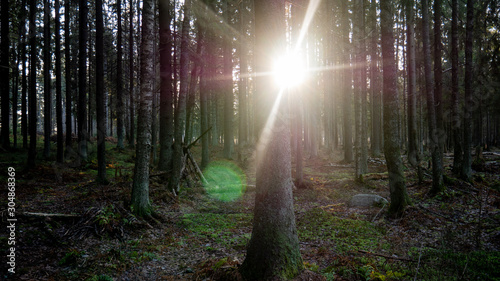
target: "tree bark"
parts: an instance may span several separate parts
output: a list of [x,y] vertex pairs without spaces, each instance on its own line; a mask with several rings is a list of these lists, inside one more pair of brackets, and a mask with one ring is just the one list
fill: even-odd
[[60,30],[60,0],[55,0],[55,59],[56,93],[56,115],[57,137],[57,157],[56,155],[57,162],[62,163],[64,159],[63,126],[62,111],[63,107],[62,102],[62,88],[61,57],[61,47],[60,43],[61,39]]
[[398,217],[402,215],[406,206],[411,203],[407,193],[401,159],[399,135],[397,130],[398,124],[397,112],[399,108],[399,101],[397,93],[397,88],[396,63],[394,55],[393,18],[393,5],[390,0],[380,0],[381,10],[381,24],[383,71],[383,98],[384,114],[383,118],[384,134],[384,150],[389,176],[389,185],[391,202],[389,208],[389,213]]
[[238,41],[239,51],[240,73],[239,77],[238,92],[238,101],[239,99],[238,108],[239,117],[238,142],[239,149],[248,142],[248,110],[247,106],[248,80],[248,50],[247,46],[248,42],[247,33],[247,10],[246,12],[247,4],[247,0],[240,1],[240,36]]
[[170,2],[166,0],[159,1],[160,35],[160,75],[161,79],[160,90],[160,157],[158,166],[159,170],[167,171],[172,168],[173,123],[173,97],[172,74],[172,56],[171,49],[172,40],[170,28],[171,16],[170,12],[171,12]]
[[116,89],[117,96],[116,105],[117,131],[117,149],[124,149],[124,112],[123,93],[123,88],[122,84],[123,80],[122,59],[123,55],[122,42],[122,33],[121,0],[117,0],[116,4],[117,6],[117,69],[116,76],[117,74]]
[[88,137],[87,126],[87,114],[86,110],[87,102],[87,51],[88,29],[87,23],[88,9],[88,5],[86,0],[80,0],[79,3],[79,63],[79,77],[78,81],[79,85],[78,102],[78,149],[80,160],[87,161],[87,141]]
[[149,199],[149,172],[151,143],[152,139],[151,134],[152,117],[151,113],[152,107],[154,76],[154,55],[153,46],[155,37],[153,28],[154,24],[154,1],[150,0],[143,1],[142,24],[142,37],[140,59],[141,76],[139,109],[136,152],[136,156],[133,184],[130,208],[134,214],[141,216],[148,216],[152,213],[151,203]]
[[65,140],[66,152],[67,153],[73,149],[71,147],[72,143],[72,97],[73,93],[72,88],[72,67],[71,46],[70,23],[71,22],[70,13],[70,0],[66,0],[65,3],[65,79],[66,89],[65,93],[66,105],[65,117],[66,127],[66,136]]
[[135,118],[134,87],[134,41],[133,36],[134,38],[133,25],[133,0],[129,0],[129,5],[130,14],[129,21],[129,119],[130,117],[129,124],[130,128],[129,129],[129,139],[128,141],[129,147],[134,148],[135,146]]
[[46,159],[50,157],[51,142],[50,138],[52,130],[52,105],[51,82],[52,84],[50,70],[52,65],[51,54],[50,37],[51,39],[50,20],[51,8],[48,0],[43,0],[44,8],[44,53],[43,65],[44,87],[44,150],[43,154]]
[[102,183],[107,183],[106,174],[106,158],[105,154],[106,122],[104,88],[104,48],[103,37],[104,33],[103,18],[103,0],[96,0],[96,96],[96,107],[97,129],[97,161],[98,167],[97,182]]
[[434,78],[435,84],[434,91],[436,114],[436,125],[440,150],[440,156],[443,157],[444,146],[446,142],[446,133],[444,129],[443,111],[442,84],[442,76],[443,72],[442,67],[442,55],[441,28],[442,20],[441,22],[442,12],[442,0],[434,0],[434,69]]
[[473,88],[472,90],[473,78],[473,48],[474,12],[474,0],[467,0],[466,36],[465,49],[465,91],[464,124],[464,154],[462,170],[462,177],[470,182],[472,175],[472,171],[471,167],[472,163],[471,149],[472,141],[472,113],[471,109],[475,106],[472,99]]
[[29,73],[30,77],[29,86],[28,107],[29,113],[29,133],[30,139],[27,162],[27,168],[34,168],[36,161],[36,140],[37,136],[36,132],[37,118],[36,76],[37,69],[36,68],[37,57],[36,56],[37,45],[36,36],[37,33],[36,28],[36,0],[29,0],[30,7],[29,18],[29,33],[30,55],[30,69]]
[[[303,263],[301,258],[293,208],[293,201],[291,173],[290,142],[289,122],[285,117],[287,102],[272,82],[270,77],[257,77],[256,85],[259,105],[278,103],[276,112],[271,113],[270,107],[261,106],[259,110],[262,114],[261,124],[267,124],[262,128],[257,149],[256,193],[252,236],[247,248],[247,255],[240,269],[242,276],[247,280],[292,279],[303,269]],[[285,41],[284,0],[271,1],[255,0],[256,44],[256,73],[266,73],[272,69],[267,56],[277,56],[283,53]],[[273,121],[267,121],[269,117]]]
[[460,175],[462,171],[463,160],[462,137],[461,122],[459,110],[460,99],[459,96],[459,61],[458,30],[458,17],[459,9],[458,0],[452,0],[452,12],[451,35],[451,52],[452,74],[451,86],[452,104],[452,128],[454,148],[453,173],[456,175]]
[[379,79],[379,70],[377,64],[379,60],[377,52],[377,43],[379,34],[377,30],[377,17],[376,13],[377,7],[376,0],[372,0],[370,10],[372,34],[371,35],[370,58],[371,56],[370,65],[370,84],[372,107],[372,138],[370,139],[371,147],[371,152],[374,157],[379,157],[381,150],[382,127],[381,124],[381,99]]
[[[234,112],[233,105],[234,101],[233,90],[233,82],[232,73],[233,69],[232,60],[232,35],[226,34],[223,38],[223,57],[224,55],[223,63],[224,103],[224,147],[223,154],[226,159],[232,159],[232,154],[234,150],[233,116]],[[229,0],[224,0],[224,23],[231,26],[231,20],[230,13],[231,15]]]
[[180,88],[178,101],[175,109],[174,122],[175,129],[174,132],[174,140],[172,161],[172,175],[169,184],[169,189],[177,194],[179,192],[180,186],[181,173],[183,164],[183,134],[185,129],[186,113],[186,103],[189,80],[188,82],[189,53],[188,49],[189,41],[189,24],[190,0],[186,0],[184,4],[184,18],[182,24],[181,46],[180,71],[179,77],[180,79]]
[[408,0],[406,4],[407,28],[407,59],[408,95],[407,99],[408,115],[408,158],[410,165],[417,169],[418,179],[420,184],[423,180],[423,173],[420,164],[420,156],[417,144],[418,137],[417,132],[417,112],[416,67],[415,44],[414,15],[414,0]]
[[351,112],[352,104],[352,70],[350,66],[350,42],[349,35],[350,29],[349,20],[348,5],[347,1],[342,1],[341,8],[342,17],[341,22],[343,29],[343,42],[342,46],[343,50],[344,63],[343,82],[343,94],[344,140],[344,162],[349,163],[353,161],[352,132],[352,116]]

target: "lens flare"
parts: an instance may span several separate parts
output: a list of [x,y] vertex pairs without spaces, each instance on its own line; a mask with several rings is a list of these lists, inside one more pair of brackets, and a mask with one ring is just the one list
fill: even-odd
[[303,82],[305,75],[305,67],[303,63],[301,58],[296,54],[288,54],[276,60],[274,66],[274,74],[276,83],[282,88],[291,87],[296,86]]
[[208,165],[208,166],[203,172],[207,181],[204,187],[209,196],[224,202],[233,201],[241,197],[245,191],[246,177],[241,169],[233,163],[224,161],[214,161]]

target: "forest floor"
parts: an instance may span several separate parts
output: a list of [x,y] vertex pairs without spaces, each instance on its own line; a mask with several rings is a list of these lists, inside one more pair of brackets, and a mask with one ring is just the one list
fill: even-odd
[[[1,184],[6,187],[8,166],[16,168],[16,263],[15,274],[8,274],[5,261],[9,248],[6,228],[0,232],[1,271],[0,279],[21,280],[227,280],[245,258],[245,247],[251,236],[255,186],[255,170],[251,146],[239,151],[242,161],[216,161],[213,168],[229,172],[233,181],[241,181],[243,189],[234,191],[235,197],[230,201],[191,182],[191,187],[184,187],[175,199],[167,190],[167,184],[160,175],[151,177],[150,195],[157,217],[157,221],[137,219],[126,210],[130,196],[135,151],[128,149],[119,152],[108,143],[108,186],[95,183],[96,169],[95,152],[91,149],[91,160],[83,167],[72,167],[71,161],[60,167],[53,161],[41,161],[35,170],[23,171],[26,155],[21,151],[0,154]],[[350,199],[357,194],[376,194],[389,199],[388,181],[384,158],[369,158],[369,172],[361,183],[353,181],[354,169],[352,164],[342,164],[340,153],[326,153],[314,158],[304,157],[304,176],[309,188],[294,190],[295,212],[302,256],[305,268],[322,276],[319,280],[500,280],[500,151],[494,150],[484,153],[485,163],[475,171],[473,184],[453,178],[449,167],[451,158],[445,156],[447,178],[445,191],[434,197],[429,197],[430,171],[426,170],[425,182],[417,185],[414,170],[405,167],[408,190],[412,203],[399,220],[386,216],[387,206],[355,208],[349,206]],[[6,188],[2,188],[0,202],[2,225],[6,225],[8,202]],[[211,151],[212,160],[222,159],[222,148]],[[200,154],[200,147],[193,147],[195,158]]]

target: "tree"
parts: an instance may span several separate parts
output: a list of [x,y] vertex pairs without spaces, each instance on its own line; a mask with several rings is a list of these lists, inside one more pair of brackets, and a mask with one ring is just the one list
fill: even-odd
[[248,42],[247,33],[247,0],[240,1],[240,8],[239,6],[240,14],[239,22],[240,26],[240,36],[238,41],[239,53],[240,71],[238,89],[238,107],[239,121],[238,140],[238,144],[240,148],[248,141],[248,124],[247,101],[248,73],[248,54],[247,46]]
[[184,4],[184,18],[182,23],[181,44],[180,50],[181,54],[180,63],[180,72],[179,76],[180,82],[180,90],[174,117],[174,139],[172,159],[172,170],[173,170],[169,184],[169,189],[175,193],[179,193],[181,175],[183,163],[183,134],[185,129],[186,117],[186,102],[188,90],[188,74],[189,53],[188,49],[189,43],[189,24],[190,0],[186,0]]
[[379,77],[379,70],[377,64],[379,60],[379,57],[377,53],[377,43],[379,35],[377,28],[377,14],[376,16],[377,7],[376,0],[372,0],[370,9],[371,25],[370,62],[370,86],[372,106],[372,137],[370,140],[371,148],[371,152],[374,157],[380,156],[380,151],[382,135],[381,116],[381,99]]
[[117,71],[116,91],[117,95],[116,106],[117,128],[117,149],[124,149],[124,117],[123,110],[124,112],[123,95],[123,89],[122,82],[123,84],[122,58],[123,54],[122,45],[122,37],[121,4],[121,0],[117,0]]
[[134,149],[135,143],[135,121],[134,123],[135,117],[134,111],[135,106],[134,101],[134,58],[135,60],[134,53],[134,41],[133,36],[134,38],[133,25],[133,0],[130,0],[129,3],[129,45],[129,115],[130,119],[129,124],[130,128],[129,129],[129,138],[128,142],[130,147]]
[[472,90],[473,76],[473,48],[474,12],[474,0],[467,0],[466,34],[465,49],[465,87],[464,128],[463,156],[462,177],[467,180],[470,181],[472,175],[472,171],[471,167],[472,163],[471,149],[472,141],[472,130],[471,126],[472,122],[472,114],[471,110],[473,107]]
[[414,15],[414,0],[408,0],[406,4],[407,30],[407,56],[406,60],[407,64],[407,73],[408,85],[407,89],[408,93],[407,96],[408,118],[408,158],[409,162],[412,166],[417,168],[417,171],[419,182],[423,182],[423,175],[420,163],[420,156],[417,144],[417,92],[416,88],[417,84],[416,77],[416,67],[415,44]]
[[55,0],[55,49],[56,91],[56,114],[57,136],[57,162],[62,163],[64,159],[64,142],[63,133],[62,98],[62,84],[61,61],[61,48],[60,43],[61,39],[60,28],[60,0]]
[[96,107],[97,129],[97,161],[98,167],[97,182],[102,183],[107,183],[106,174],[105,140],[106,136],[106,122],[104,86],[104,56],[103,37],[104,33],[102,0],[96,0],[96,78]]
[[140,51],[140,66],[141,77],[138,118],[137,139],[135,164],[131,202],[130,204],[132,212],[140,216],[148,216],[152,213],[151,204],[149,197],[149,172],[151,144],[152,140],[151,134],[152,118],[152,109],[154,69],[154,53],[153,46],[155,37],[154,24],[154,0],[143,1],[142,20],[142,39]]
[[439,143],[439,133],[436,118],[436,111],[434,95],[434,82],[432,78],[431,58],[429,34],[429,23],[428,0],[423,0],[422,3],[422,28],[424,59],[425,90],[426,94],[429,135],[429,147],[431,152],[432,164],[432,182],[431,193],[436,194],[443,190],[444,187],[443,182],[443,174],[442,155]]
[[436,120],[437,136],[438,144],[440,148],[440,157],[442,157],[443,153],[446,135],[444,131],[443,116],[443,111],[442,84],[443,80],[442,75],[443,72],[442,67],[442,56],[441,27],[442,23],[441,19],[442,15],[442,0],[434,0],[434,45],[434,80],[435,84],[434,91],[436,114]]
[[[242,276],[248,280],[292,279],[304,268],[300,253],[293,208],[293,197],[292,193],[293,183],[291,179],[290,137],[289,122],[285,118],[285,107],[287,103],[285,98],[278,94],[279,90],[273,84],[269,77],[258,77],[256,83],[257,98],[260,106],[259,110],[263,119],[259,121],[261,131],[257,151],[256,193],[252,236],[247,247],[247,255],[240,269]],[[267,73],[271,70],[270,59],[283,53],[285,39],[284,0],[267,1],[263,0],[255,0],[255,30],[256,50],[255,67],[257,73]],[[275,102],[279,103],[278,109],[275,116],[271,116],[270,106]],[[268,117],[275,121],[267,122]]]
[[47,158],[50,156],[50,152],[51,142],[50,138],[52,130],[52,108],[51,79],[51,75],[50,71],[52,63],[51,56],[51,47],[50,38],[51,40],[50,18],[51,8],[48,0],[44,0],[44,57],[43,61],[44,91],[44,157]]
[[66,152],[71,151],[72,137],[72,97],[73,93],[72,88],[72,63],[73,61],[71,55],[71,45],[70,24],[71,20],[70,13],[70,0],[66,0],[65,3],[65,69],[66,89],[65,93],[66,103],[66,114],[65,118],[66,124],[66,139],[65,137]]
[[160,48],[160,75],[161,79],[160,90],[160,157],[158,167],[160,170],[169,171],[172,167],[172,161],[173,129],[174,125],[173,120],[173,97],[172,74],[172,39],[170,27],[171,19],[171,9],[169,0],[160,0],[159,4]]
[[343,95],[344,139],[344,162],[349,163],[353,161],[352,134],[352,119],[351,115],[352,91],[352,70],[350,67],[350,44],[349,33],[350,29],[348,7],[347,1],[342,1],[341,7],[342,21],[341,19],[342,33],[342,44],[344,69],[343,74]]
[[355,52],[356,63],[354,79],[355,79],[355,109],[356,143],[356,163],[355,176],[357,180],[361,180],[363,174],[367,173],[367,123],[367,96],[366,73],[366,61],[365,32],[365,16],[363,0],[356,0],[354,9],[353,30],[353,35],[356,49]]
[[77,107],[78,113],[78,151],[80,160],[87,161],[87,141],[88,137],[87,126],[87,113],[86,109],[87,101],[87,52],[88,28],[87,18],[88,14],[88,5],[86,0],[80,0],[79,3],[79,62],[78,66],[79,70],[78,75],[79,90],[78,95],[78,103]]
[[452,106],[452,129],[454,148],[453,157],[454,155],[453,164],[453,174],[460,175],[462,171],[463,160],[462,141],[462,136],[461,123],[459,111],[459,57],[458,34],[458,0],[452,0],[452,12],[451,35],[451,52],[452,74],[451,84]]
[[37,64],[36,49],[37,51],[36,31],[37,27],[36,22],[36,0],[29,0],[29,33],[30,55],[30,67],[29,76],[30,74],[29,87],[28,105],[29,115],[29,133],[30,139],[27,162],[27,167],[32,169],[35,165],[36,155],[36,143],[37,133],[36,131],[37,115],[36,76],[37,69],[36,64]]
[[404,173],[403,174],[400,147],[397,112],[399,108],[399,101],[397,93],[397,83],[396,62],[394,57],[393,16],[393,10],[392,1],[388,0],[381,0],[380,5],[382,54],[383,64],[383,104],[384,108],[383,112],[384,140],[384,151],[389,177],[389,185],[391,202],[389,208],[389,213],[395,216],[401,216],[405,208],[410,202],[406,189]]
[[[232,62],[232,35],[226,34],[223,37],[223,67],[224,111],[224,157],[227,159],[232,159],[232,154],[234,150],[233,116],[234,115],[233,104],[233,84],[232,73],[233,69]],[[230,14],[231,14],[229,0],[223,0],[224,10],[224,21],[227,25],[231,25],[231,21]]]
[[9,49],[10,45],[9,34],[10,9],[8,0],[1,0],[1,26],[0,59],[0,65],[2,66],[0,69],[0,80],[1,102],[1,119],[2,123],[1,134],[1,145],[7,149],[10,147],[9,130],[9,113],[10,109],[9,100],[10,102],[9,93],[10,89],[9,85],[10,67]]

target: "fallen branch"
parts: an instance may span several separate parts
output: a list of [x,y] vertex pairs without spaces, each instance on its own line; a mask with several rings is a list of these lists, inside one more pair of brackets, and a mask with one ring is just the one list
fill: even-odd
[[41,213],[29,212],[25,212],[18,215],[28,217],[35,217],[54,218],[80,218],[81,216],[82,215],[72,214],[68,214],[50,213]]
[[212,127],[210,127],[204,132],[196,139],[184,148],[185,151],[189,150],[192,146],[196,144],[196,142],[200,139],[212,129]]
[[416,262],[415,260],[407,259],[408,258],[395,257],[382,254],[369,252],[367,251],[362,250],[358,250],[358,252],[365,254],[381,257],[388,259],[400,260],[403,261],[412,262]]

